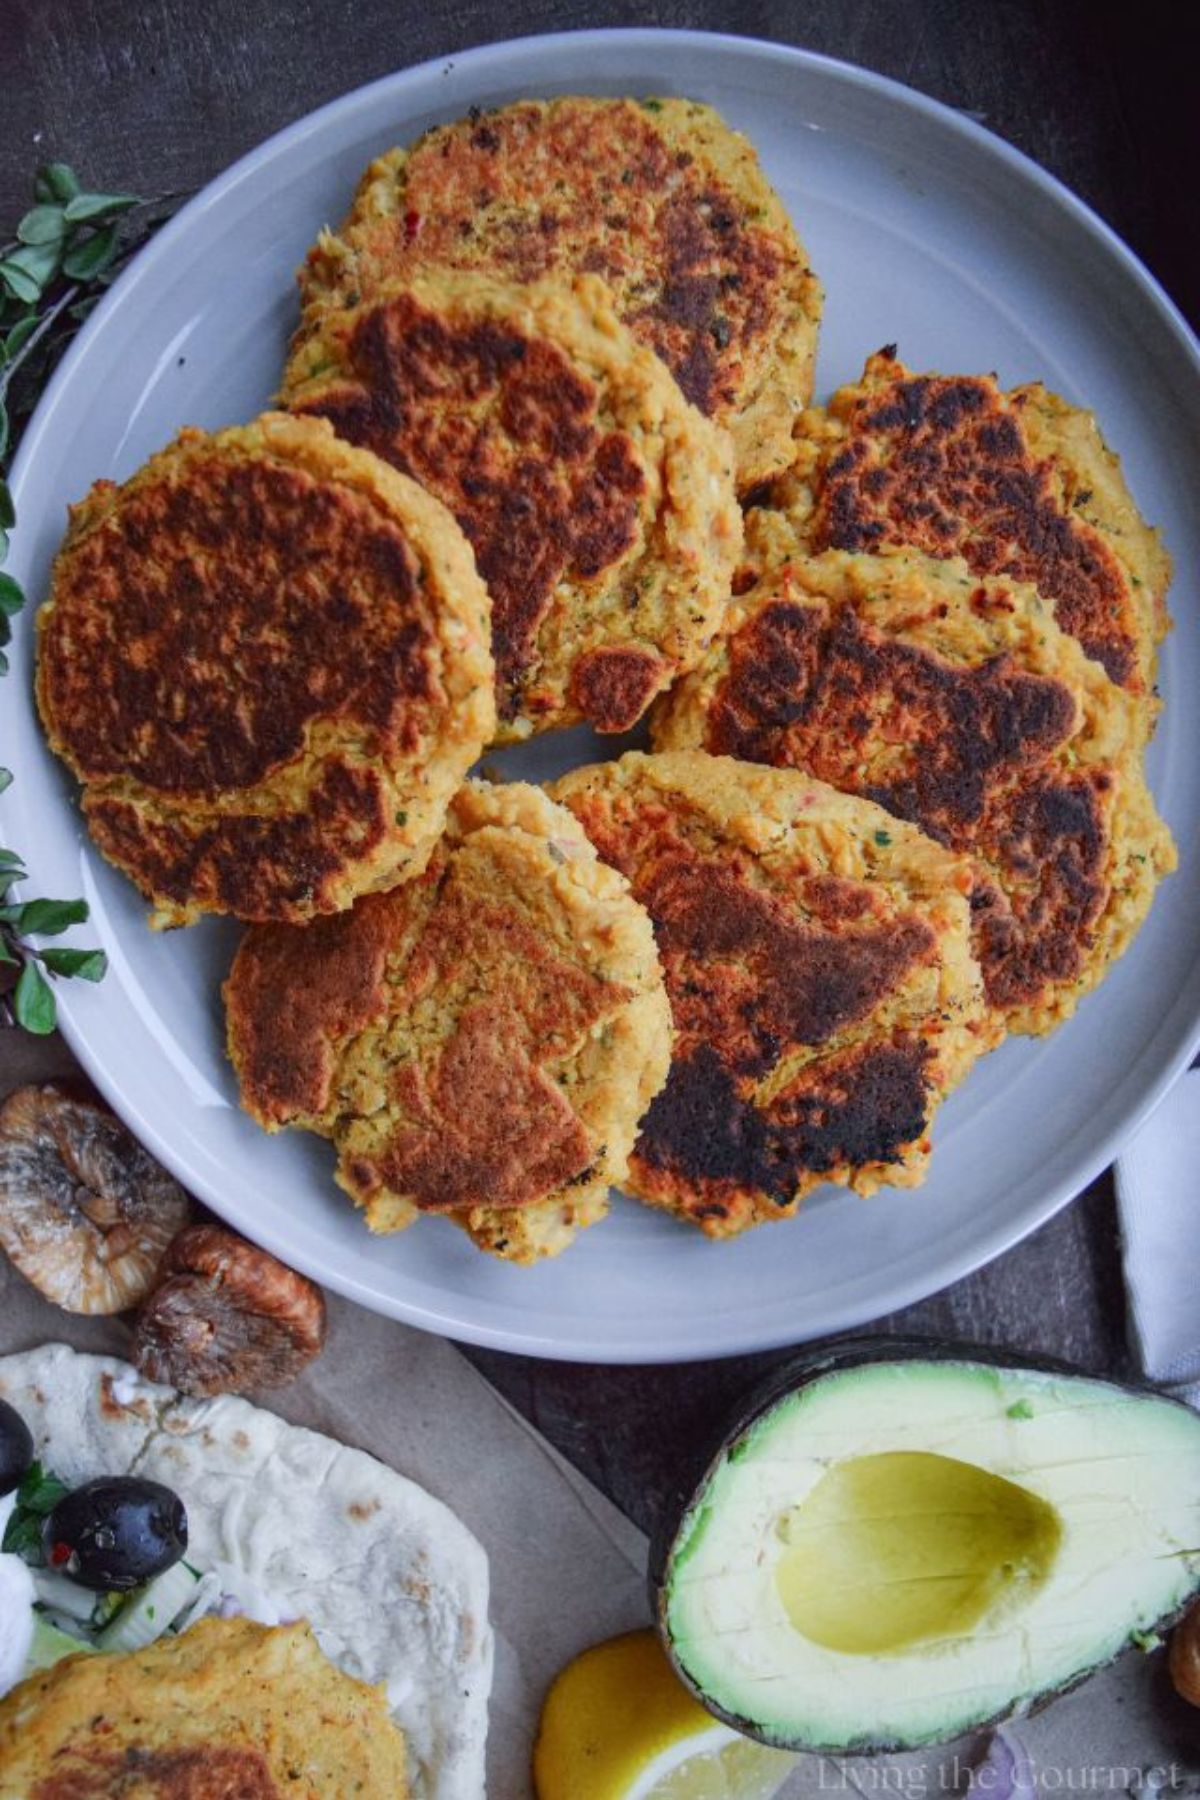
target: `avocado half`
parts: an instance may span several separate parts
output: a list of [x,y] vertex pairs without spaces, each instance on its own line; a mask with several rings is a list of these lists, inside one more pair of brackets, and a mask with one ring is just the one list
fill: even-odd
[[1055,1364],[986,1349],[914,1339],[857,1339],[792,1362],[755,1396],[654,1540],[650,1574],[652,1606],[667,1653],[685,1684],[710,1711],[743,1733],[778,1747],[838,1754],[895,1751],[941,1743],[1051,1699],[1178,1615],[1200,1588],[1200,1415],[1181,1402]]

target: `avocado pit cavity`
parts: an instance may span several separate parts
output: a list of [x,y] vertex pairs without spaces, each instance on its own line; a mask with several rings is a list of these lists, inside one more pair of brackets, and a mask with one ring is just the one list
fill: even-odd
[[777,1590],[793,1628],[814,1644],[846,1654],[881,1655],[971,1632],[988,1613],[1022,1607],[1041,1587],[1052,1570],[1064,1533],[1057,1510],[1027,1489],[973,1464],[927,1452],[891,1452],[848,1458],[831,1466],[800,1504],[782,1515],[777,1529],[785,1547],[776,1569]]

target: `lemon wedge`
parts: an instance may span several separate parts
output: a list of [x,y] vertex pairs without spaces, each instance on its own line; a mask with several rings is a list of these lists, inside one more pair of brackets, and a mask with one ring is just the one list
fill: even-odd
[[544,1705],[534,1752],[534,1778],[537,1800],[772,1800],[795,1762],[794,1756],[751,1741],[711,1717],[679,1682],[653,1630],[631,1632],[595,1646],[568,1664],[551,1686]]

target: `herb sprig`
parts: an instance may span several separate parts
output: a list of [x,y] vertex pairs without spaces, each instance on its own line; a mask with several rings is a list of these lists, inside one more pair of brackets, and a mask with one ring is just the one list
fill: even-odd
[[16,1504],[8,1520],[0,1547],[6,1553],[15,1553],[36,1568],[44,1565],[43,1542],[44,1520],[69,1490],[66,1484],[35,1460],[17,1489]]
[[[4,564],[17,515],[5,475],[10,449],[65,347],[112,281],[172,209],[177,195],[148,201],[132,194],[89,192],[66,163],[47,163],[37,173],[33,205],[17,223],[15,237],[0,244],[0,565]],[[19,853],[0,846],[0,1020],[43,1036],[56,1028],[56,1003],[50,982],[58,977],[100,981],[108,965],[102,950],[57,947],[35,950],[25,940],[29,935],[56,936],[89,917],[85,901],[35,899],[10,904],[9,891],[27,875]],[[26,597],[18,582],[0,566],[0,676],[8,674],[7,644]],[[12,783],[12,772],[0,767],[0,793]]]

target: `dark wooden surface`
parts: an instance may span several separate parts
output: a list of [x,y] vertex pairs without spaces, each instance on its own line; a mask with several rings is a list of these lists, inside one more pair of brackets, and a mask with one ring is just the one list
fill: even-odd
[[[152,193],[197,187],[266,135],[332,96],[398,67],[477,43],[543,30],[632,23],[725,30],[792,43],[870,66],[968,112],[1029,153],[1073,187],[1129,240],[1194,320],[1200,307],[1192,187],[1198,165],[1194,102],[1184,31],[1195,9],[1186,1],[1115,6],[1052,0],[661,0],[658,5],[584,5],[575,0],[429,0],[411,7],[398,0],[0,0],[0,226],[13,222],[24,207],[36,162],[52,156],[73,162],[93,185]],[[651,1524],[681,1465],[778,1355],[648,1369],[560,1365],[471,1350],[470,1355],[503,1392],[640,1523]],[[1105,1178],[1026,1243],[948,1291],[883,1323],[886,1330],[916,1330],[1055,1353],[1113,1372],[1129,1366],[1112,1184]],[[65,1066],[65,1050],[0,1040],[0,1090]]]

